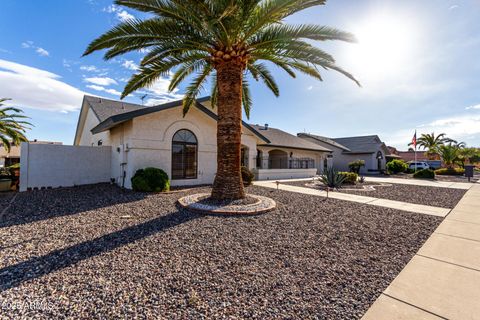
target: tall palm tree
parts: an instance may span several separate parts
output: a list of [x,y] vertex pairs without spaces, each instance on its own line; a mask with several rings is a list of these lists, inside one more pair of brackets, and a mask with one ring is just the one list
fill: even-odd
[[[456,143],[456,141],[446,137],[446,133],[442,133],[436,136],[433,131],[431,134],[422,134],[417,140],[417,145],[427,151],[425,153],[430,160],[434,159],[438,156],[439,148],[440,146],[451,142]],[[410,143],[409,146],[413,144],[414,143]]]
[[6,98],[0,98],[0,142],[2,142],[4,148],[9,152],[12,144],[18,145],[22,142],[28,141],[25,135],[26,129],[28,129],[31,124],[22,119],[29,118],[21,114],[23,111],[17,108],[11,107],[6,107],[2,108],[4,102],[10,100]]
[[151,85],[160,77],[174,73],[168,90],[176,89],[183,80],[191,78],[190,84],[186,87],[183,102],[183,114],[187,113],[210,76],[212,81],[212,105],[217,108],[218,117],[217,128],[217,172],[213,186],[212,197],[218,199],[239,199],[245,197],[240,170],[242,104],[247,117],[250,113],[252,101],[246,76],[247,72],[256,80],[262,80],[275,96],[279,96],[279,89],[265,61],[280,68],[293,77],[299,72],[322,81],[319,69],[334,70],[359,83],[353,76],[336,65],[333,56],[305,41],[341,40],[351,42],[356,41],[352,34],[328,27],[307,24],[291,25],[284,24],[284,19],[307,8],[325,4],[326,0],[116,0],[114,3],[154,15],[144,20],[131,20],[121,23],[92,42],[85,51],[84,56],[98,50],[107,49],[104,58],[108,60],[128,52],[149,49],[140,64],[139,72],[132,76],[124,89],[121,98],[138,89]]

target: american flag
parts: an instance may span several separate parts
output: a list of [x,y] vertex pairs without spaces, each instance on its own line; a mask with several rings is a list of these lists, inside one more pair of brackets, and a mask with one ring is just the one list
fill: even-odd
[[412,139],[412,142],[411,142],[416,149],[417,141],[417,137],[416,130]]

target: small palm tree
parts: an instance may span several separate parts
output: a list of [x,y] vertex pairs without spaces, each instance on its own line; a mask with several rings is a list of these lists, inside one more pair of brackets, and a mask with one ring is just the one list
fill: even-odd
[[159,78],[173,73],[169,89],[174,90],[183,81],[190,77],[191,83],[186,87],[183,102],[183,114],[187,113],[210,76],[212,80],[212,105],[217,108],[218,117],[217,128],[217,172],[213,186],[212,197],[218,199],[239,199],[245,196],[240,170],[242,104],[247,117],[250,113],[252,101],[246,76],[248,72],[256,81],[260,80],[278,97],[279,89],[268,67],[261,61],[267,61],[294,77],[297,71],[322,81],[319,69],[334,70],[357,82],[353,76],[339,67],[331,55],[312,45],[305,40],[322,41],[333,40],[354,41],[354,35],[329,27],[305,24],[291,25],[284,24],[284,19],[307,8],[325,4],[325,0],[117,0],[114,3],[154,15],[145,20],[131,20],[121,23],[92,42],[83,55],[88,55],[97,50],[108,49],[104,56],[107,60],[128,52],[150,49],[142,60],[137,74],[133,75],[124,89],[121,98],[138,89],[151,85]]
[[6,107],[2,108],[5,102],[11,99],[1,98],[0,101],[0,142],[2,142],[4,148],[9,152],[11,148],[12,144],[18,145],[22,142],[28,141],[25,135],[26,129],[29,129],[30,123],[20,119],[24,119],[29,118],[21,114],[23,111],[17,108],[11,107]]
[[[417,145],[427,151],[425,153],[430,160],[434,160],[438,155],[438,150],[440,146],[446,144],[444,143],[456,142],[456,141],[446,137],[446,133],[442,133],[436,136],[433,131],[431,134],[421,134],[420,138],[417,139]],[[409,146],[413,144],[414,143],[410,143]]]
[[453,166],[458,159],[459,153],[460,148],[458,147],[453,143],[448,143],[450,144],[444,144],[439,146],[438,149],[439,154],[441,157],[445,165],[449,168],[453,168]]

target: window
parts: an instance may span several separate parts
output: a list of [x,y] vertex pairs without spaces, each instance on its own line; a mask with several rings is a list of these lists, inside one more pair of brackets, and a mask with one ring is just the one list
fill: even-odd
[[172,140],[172,179],[193,179],[197,178],[197,140],[194,134],[188,130],[183,129],[176,132]]

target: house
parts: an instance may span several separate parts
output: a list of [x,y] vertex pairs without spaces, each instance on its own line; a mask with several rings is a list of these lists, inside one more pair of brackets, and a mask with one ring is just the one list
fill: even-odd
[[378,173],[385,169],[386,159],[390,154],[389,150],[377,135],[361,136],[338,138],[332,138],[306,133],[298,133],[297,136],[310,142],[315,143],[321,146],[332,150],[332,162],[331,164],[335,170],[342,171],[349,171],[348,163],[357,160],[365,160],[365,167],[361,168],[360,173]]
[[[20,161],[21,147],[16,145],[12,145],[9,152],[4,148],[3,143],[0,143],[0,167],[8,167],[21,162]],[[43,141],[34,140],[29,142],[29,143],[34,144],[62,144],[61,142],[57,142]]]
[[[73,146],[110,147],[110,176],[113,182],[127,188],[131,187],[130,180],[138,169],[152,166],[163,169],[170,176],[172,185],[196,185],[213,183],[216,171],[216,127],[217,115],[211,106],[209,97],[199,99],[184,118],[182,114],[181,100],[150,107],[90,96],[85,96],[82,103]],[[300,138],[278,129],[256,125],[252,125],[242,122],[242,164],[253,170],[258,179],[272,179],[310,177],[321,171],[324,160],[331,153],[330,149]]]
[[427,156],[426,151],[416,151],[412,150],[405,151],[401,151],[395,150],[395,155],[397,155],[399,159],[401,159],[405,161],[406,162],[414,162],[415,160],[420,162],[424,162],[428,163],[431,167],[436,169],[442,167],[442,161],[438,155],[434,158],[438,158],[436,159],[431,159]]

